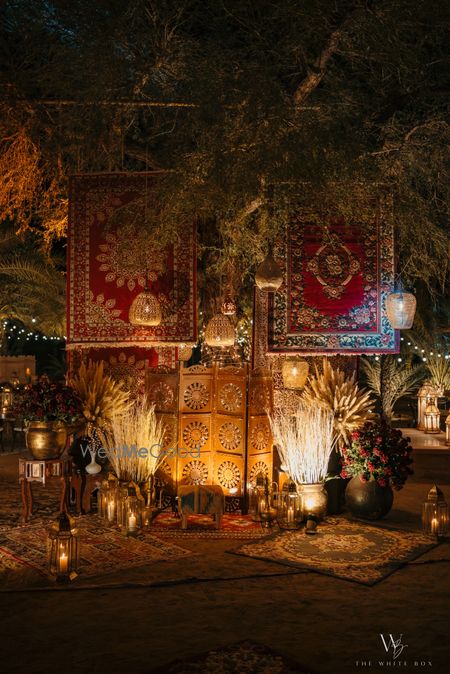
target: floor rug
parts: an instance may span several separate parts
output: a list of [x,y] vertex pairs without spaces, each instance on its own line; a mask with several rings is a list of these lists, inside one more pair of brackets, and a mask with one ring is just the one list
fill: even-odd
[[208,515],[191,515],[188,519],[188,527],[185,531],[181,529],[181,519],[171,512],[161,512],[153,521],[150,532],[158,536],[166,538],[192,538],[231,539],[235,538],[239,539],[260,538],[267,535],[267,529],[263,529],[259,522],[254,522],[250,516],[246,515],[224,514],[222,521],[222,528],[217,530],[212,516]]
[[[89,577],[106,574],[128,568],[144,566],[160,561],[168,561],[194,554],[192,552],[148,534],[133,538],[124,536],[118,530],[103,526],[96,516],[78,518],[77,524],[80,534],[80,558],[79,577]],[[38,524],[0,530],[0,570],[4,571],[18,564],[31,567],[46,576],[48,569],[47,533],[49,528]]]
[[236,554],[304,569],[367,585],[373,585],[385,578],[405,564],[421,555],[437,545],[435,540],[420,533],[381,528],[368,524],[341,519],[321,524],[316,535],[306,535],[304,530],[276,533],[261,541],[247,543],[229,552]]
[[225,647],[212,650],[188,660],[178,659],[160,668],[151,670],[149,674],[253,674],[313,674],[312,670],[298,663],[267,647],[252,641],[243,641]]

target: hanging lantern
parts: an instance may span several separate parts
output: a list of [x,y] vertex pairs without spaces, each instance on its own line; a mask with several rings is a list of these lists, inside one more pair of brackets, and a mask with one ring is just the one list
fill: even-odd
[[427,407],[430,402],[437,406],[438,399],[439,395],[439,391],[429,382],[425,382],[418,392],[418,413],[417,430],[425,430],[425,413]]
[[77,575],[79,559],[78,530],[74,527],[74,520],[64,511],[49,531],[50,550],[49,565],[49,572],[59,581],[69,581],[74,579]]
[[422,519],[423,531],[429,534],[433,534],[439,537],[444,536],[448,530],[449,526],[449,508],[446,502],[442,491],[434,484],[428,494],[427,498],[422,507]]
[[187,362],[192,356],[193,351],[192,347],[185,345],[180,345],[178,348],[178,360],[182,362]]
[[229,318],[221,313],[215,315],[209,322],[206,327],[205,334],[205,343],[211,347],[230,347],[234,345],[235,339],[235,330]]
[[394,329],[410,329],[413,325],[416,308],[416,297],[411,293],[401,292],[394,292],[388,295],[386,301],[386,313],[391,324]]
[[301,497],[302,501],[301,505],[302,509],[303,518],[314,517],[318,519],[322,519],[325,517],[327,508],[327,494],[322,483],[316,483],[312,484],[301,484]]
[[236,313],[236,306],[235,302],[231,296],[232,295],[226,295],[223,302],[221,306],[221,313],[227,316],[235,315]]
[[446,445],[449,446],[450,446],[450,413],[445,420],[446,430]]
[[256,272],[255,281],[259,289],[265,292],[274,293],[279,289],[283,281],[283,277],[282,272],[271,252],[267,256],[259,266]]
[[288,389],[302,389],[305,385],[309,372],[309,365],[307,361],[298,359],[293,360],[287,360],[282,363],[282,375],[284,387]]
[[151,291],[146,288],[135,297],[129,309],[129,321],[132,325],[149,326],[157,326],[161,323],[162,317],[161,305],[157,298]]
[[425,433],[440,433],[440,413],[438,407],[433,403],[435,402],[430,401],[426,408],[424,418]]

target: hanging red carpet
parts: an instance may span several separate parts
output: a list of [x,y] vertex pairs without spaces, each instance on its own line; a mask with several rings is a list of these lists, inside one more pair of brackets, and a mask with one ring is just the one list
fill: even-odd
[[[68,348],[131,347],[145,347],[166,346],[196,342],[196,257],[194,228],[188,225],[173,243],[161,250],[155,246],[154,237],[143,226],[147,211],[147,202],[151,197],[152,183],[158,178],[158,174],[114,174],[78,175],[71,178],[68,267]],[[136,295],[144,289],[146,282],[161,304],[163,317],[160,325],[152,327],[130,325],[128,318],[129,308]]]
[[398,332],[393,330],[386,315],[385,302],[387,294],[392,291],[394,279],[394,258],[393,229],[390,219],[375,211],[371,217],[349,222],[339,217],[330,218],[323,222],[304,214],[296,216],[288,227],[285,240],[279,248],[277,260],[283,268],[285,281],[281,289],[268,302],[268,354],[308,352],[312,355],[344,353],[373,353],[396,352],[398,348]]

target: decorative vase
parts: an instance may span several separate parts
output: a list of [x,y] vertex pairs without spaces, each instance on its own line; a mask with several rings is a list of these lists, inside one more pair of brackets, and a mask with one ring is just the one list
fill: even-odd
[[96,460],[96,448],[88,448],[91,459],[91,462],[87,464],[85,468],[86,472],[87,473],[93,475],[97,474],[102,470],[102,466],[97,463]]
[[380,486],[374,479],[363,483],[359,476],[354,476],[347,485],[345,496],[346,504],[350,511],[354,516],[362,519],[375,520],[383,518],[391,509],[393,502],[393,491],[390,485]]
[[319,519],[323,519],[325,517],[327,510],[327,492],[325,491],[323,483],[315,483],[311,484],[303,484],[300,486],[302,515],[305,520],[309,516],[313,516]]
[[65,449],[67,438],[67,431],[65,426],[62,422],[40,421],[32,421],[27,424],[25,431],[25,438],[26,446],[35,460],[43,460],[58,459]]

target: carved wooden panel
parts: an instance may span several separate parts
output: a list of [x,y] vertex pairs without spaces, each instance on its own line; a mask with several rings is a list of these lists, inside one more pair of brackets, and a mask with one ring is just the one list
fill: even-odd
[[248,458],[247,467],[247,488],[253,487],[256,483],[257,476],[262,474],[264,477],[268,477],[270,482],[272,481],[272,453],[268,453],[258,456],[252,456]]
[[216,452],[214,455],[214,483],[221,486],[226,496],[239,496],[242,494],[244,475],[244,458]]
[[245,424],[244,419],[237,417],[216,414],[214,418],[214,442],[213,446],[215,451],[230,453],[243,456],[245,451]]
[[211,415],[202,415],[196,414],[194,415],[181,415],[180,420],[180,426],[179,447],[187,450],[195,454],[198,447],[201,453],[211,451],[212,444],[211,429]]
[[250,416],[248,422],[248,454],[251,455],[270,452],[272,448],[272,434],[268,417],[264,415],[257,416]]
[[178,377],[177,373],[168,373],[147,371],[146,376],[146,392],[150,401],[154,403],[156,412],[167,413],[177,413],[178,409]]
[[194,367],[182,369],[180,376],[179,399],[179,411],[182,413],[192,413],[196,414],[203,413],[210,413],[212,409],[213,397],[213,386],[212,371],[205,368],[197,372],[196,370],[197,366],[192,366]]
[[192,485],[213,484],[213,472],[212,457],[211,453],[205,453],[200,455],[200,458],[194,458],[189,455],[186,457],[179,457],[177,462],[178,484],[188,484]]

